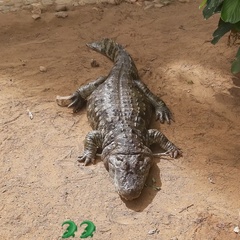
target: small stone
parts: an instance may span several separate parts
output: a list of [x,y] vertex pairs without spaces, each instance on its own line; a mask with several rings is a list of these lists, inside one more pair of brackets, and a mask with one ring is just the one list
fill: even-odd
[[46,72],[47,70],[47,68],[43,66],[40,66],[39,68],[40,72]]
[[56,11],[55,16],[59,18],[64,18],[68,17],[68,13],[64,11],[59,11],[61,12],[57,12]]
[[13,6],[14,4],[14,2],[10,1],[5,1],[4,5],[7,6]]
[[144,1],[145,6],[148,6],[154,4],[150,1]]
[[91,67],[95,67],[93,68],[98,67],[99,67],[99,63],[94,59],[92,59],[91,62]]
[[28,10],[32,9],[32,6],[30,5],[23,5],[22,8],[24,10]]
[[171,2],[171,0],[166,0],[162,2],[165,6],[169,5]]
[[33,3],[31,4],[32,8],[32,12],[33,14],[37,14],[40,15],[44,9],[44,6],[40,3]]
[[154,4],[149,4],[151,5],[148,5],[143,9],[146,10],[154,6]]
[[79,6],[79,3],[78,2],[74,2],[73,1],[72,6],[75,7]]
[[42,4],[45,5],[49,5],[47,6],[53,5],[53,0],[42,0]]
[[15,7],[14,7],[10,9],[11,12],[15,12],[19,10],[19,8]]
[[68,10],[66,5],[64,4],[57,4],[55,10],[56,12],[67,11]]
[[158,3],[159,4],[154,4],[154,7],[160,8],[166,6],[164,4]]
[[155,234],[157,231],[157,229],[153,229],[149,231],[148,234],[151,235]]
[[237,225],[234,229],[235,234],[236,233],[239,233],[240,231],[239,227]]
[[33,14],[32,17],[34,20],[37,20],[41,18],[42,17],[38,14]]
[[39,15],[40,17],[41,13],[41,9],[39,8],[33,8],[32,13],[34,15]]

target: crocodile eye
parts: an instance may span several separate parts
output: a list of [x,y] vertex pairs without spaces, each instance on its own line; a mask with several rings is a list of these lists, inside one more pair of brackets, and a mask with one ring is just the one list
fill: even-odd
[[128,170],[129,168],[129,164],[127,160],[126,161],[126,156],[116,156],[115,161],[115,165],[116,167],[121,169],[124,170]]
[[110,160],[113,165],[117,167],[121,167],[121,166],[123,163],[122,157],[121,159],[119,156],[112,156]]
[[139,169],[141,172],[145,172],[147,168],[148,169],[150,166],[151,162],[151,158],[149,157],[145,157],[143,161],[141,161],[141,163],[139,167]]
[[116,160],[120,162],[123,162],[123,158],[120,156],[116,156]]

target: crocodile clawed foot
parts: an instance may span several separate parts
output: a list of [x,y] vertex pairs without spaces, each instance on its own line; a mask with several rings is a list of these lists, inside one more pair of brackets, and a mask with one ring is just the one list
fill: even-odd
[[162,106],[158,108],[156,108],[155,113],[156,111],[155,115],[156,113],[156,120],[158,120],[162,123],[164,123],[166,121],[169,125],[171,120],[174,121],[173,116],[170,110],[165,106],[162,107]]
[[166,150],[168,151],[161,153],[157,153],[153,155],[155,156],[159,156],[157,157],[164,156],[170,156],[172,158],[176,158],[180,156],[182,156],[182,151],[180,149],[176,148],[170,150]]
[[95,159],[91,157],[86,153],[85,155],[85,153],[81,156],[79,156],[77,161],[79,162],[83,162],[85,166],[91,163],[94,164],[95,160]]
[[176,158],[181,155],[182,155],[182,151],[181,153],[180,149],[176,149],[178,148],[171,150],[168,152],[168,155],[172,158]]
[[64,107],[73,108],[73,112],[75,113],[79,111],[84,105],[85,104],[85,100],[83,99],[78,91],[75,92],[75,93],[69,96],[58,96],[56,97],[56,101],[58,105]]

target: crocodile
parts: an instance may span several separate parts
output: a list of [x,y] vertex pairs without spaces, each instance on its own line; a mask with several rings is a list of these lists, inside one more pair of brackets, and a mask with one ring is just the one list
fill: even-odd
[[101,158],[114,183],[117,192],[123,199],[132,200],[139,197],[145,184],[148,174],[153,162],[153,154],[150,148],[152,144],[156,143],[166,152],[162,153],[173,158],[181,155],[181,150],[168,140],[164,134],[155,129],[149,129],[152,114],[155,110],[156,119],[163,123],[173,121],[173,116],[163,100],[153,94],[148,88],[140,79],[136,66],[132,58],[127,52],[124,47],[113,40],[105,38],[103,40],[87,44],[89,48],[103,54],[115,63],[107,77],[103,76],[81,87],[69,96],[57,96],[56,100],[59,106],[67,106],[73,108],[73,112],[78,112],[87,102],[87,113],[88,119],[93,130],[88,133],[84,142],[84,153],[77,159],[86,165],[90,163],[94,163],[98,149],[102,150],[101,154]]

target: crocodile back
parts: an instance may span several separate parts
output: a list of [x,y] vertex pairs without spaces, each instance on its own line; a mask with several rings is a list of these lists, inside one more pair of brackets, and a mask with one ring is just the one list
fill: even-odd
[[113,67],[105,81],[94,90],[87,100],[87,112],[89,121],[93,129],[100,131],[103,137],[102,150],[102,159],[106,168],[109,172],[119,194],[124,198],[130,200],[139,196],[144,185],[152,163],[152,153],[148,146],[148,127],[150,123],[153,108],[150,102],[136,85],[136,81],[140,81],[135,64],[129,54],[124,50],[122,46],[109,39],[105,39],[99,42],[88,44],[88,46],[110,58],[114,63]]
[[152,111],[152,106],[148,100],[144,96],[142,92],[135,86],[134,81],[125,70],[123,64],[119,71],[111,71],[111,73],[104,83],[99,86],[89,97],[87,103],[87,108],[88,118],[92,128],[103,131],[105,136],[111,133],[111,137],[116,141],[117,137],[125,132],[130,138],[137,139],[130,134],[137,135],[145,144],[146,142],[145,136],[151,119]]

